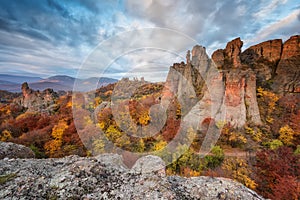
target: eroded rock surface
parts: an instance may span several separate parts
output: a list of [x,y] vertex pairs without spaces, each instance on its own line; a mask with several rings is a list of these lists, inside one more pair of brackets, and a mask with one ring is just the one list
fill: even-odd
[[[84,158],[76,156],[72,156],[58,159],[42,159],[44,160],[30,159],[24,160],[20,159],[0,160],[0,171],[1,177],[11,177],[4,181],[0,185],[0,199],[152,199],[210,199],[245,199],[264,199],[241,184],[228,179],[222,178],[199,177],[191,178],[184,178],[176,176],[167,176],[156,172],[165,168],[157,169],[155,171],[139,172],[135,170],[131,170],[123,167],[120,156],[112,154],[104,154],[100,156],[91,158]],[[139,159],[133,169],[139,166],[147,166],[150,161],[152,164],[161,163],[160,157],[150,156]]]
[[293,36],[288,40],[284,43],[282,53],[281,59],[276,70],[276,74],[274,81],[273,89],[282,95],[289,93],[300,93],[300,35],[296,35],[298,36]]
[[34,152],[29,148],[22,145],[20,145],[8,142],[0,142],[0,159],[9,158],[34,158],[35,156]]

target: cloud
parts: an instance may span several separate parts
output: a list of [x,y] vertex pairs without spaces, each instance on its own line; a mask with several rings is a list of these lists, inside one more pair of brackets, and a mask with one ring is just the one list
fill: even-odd
[[[285,4],[289,1],[287,0],[273,0],[269,2],[266,5],[264,4],[260,7],[263,7],[257,12],[253,13],[253,16],[258,19],[263,19],[265,18],[277,8],[282,4]],[[263,3],[265,2],[261,2]]]
[[257,9],[256,5],[259,3],[259,0],[249,1],[231,1],[227,0],[223,1],[214,0],[205,2],[196,0],[186,1],[180,0],[175,2],[176,4],[170,1],[160,1],[156,0],[150,1],[141,1],[127,0],[125,5],[128,13],[134,17],[141,18],[152,23],[156,26],[170,28],[184,33],[195,39],[200,44],[206,46],[209,50],[211,45],[220,44],[219,48],[224,45],[229,40],[244,34],[248,31],[253,31],[256,27],[249,27],[249,24],[253,18],[251,13],[255,12]]
[[[192,0],[188,1],[156,0],[111,0],[105,1],[83,0],[62,1],[56,0],[41,0],[37,1],[27,0],[2,0],[0,4],[0,72],[38,73],[44,76],[58,73],[75,74],[80,65],[91,51],[100,43],[106,45],[94,53],[94,57],[85,62],[91,67],[86,70],[86,76],[92,76],[96,73],[106,68],[110,61],[118,59],[107,73],[112,76],[115,71],[114,77],[124,75],[124,66],[139,66],[136,72],[147,73],[151,79],[150,69],[161,71],[161,77],[165,76],[169,66],[185,57],[186,50],[191,49],[194,44],[206,45],[209,55],[217,48],[224,48],[229,40],[239,37],[246,40],[245,45],[258,41],[275,37],[283,37],[298,33],[300,14],[295,11],[299,9],[299,5],[292,0],[286,0],[282,1],[276,0],[263,1],[259,0],[248,1],[244,0],[216,0],[206,1]],[[158,34],[148,28],[161,27],[167,30],[171,29],[178,34]],[[144,48],[159,47],[167,52],[139,50],[128,52],[130,50]],[[181,56],[171,56],[175,52]],[[104,43],[110,39],[115,41]],[[130,34],[125,37],[121,34]],[[187,40],[189,37],[195,40]]]
[[299,34],[300,21],[299,21],[298,17],[300,13],[300,10],[296,10],[294,11],[284,18],[277,21],[263,28],[257,32],[256,37],[255,37],[250,40],[246,40],[246,43],[253,44],[264,41],[264,40],[269,39],[272,37],[276,36],[280,38],[285,37],[282,39],[285,39],[294,34]]

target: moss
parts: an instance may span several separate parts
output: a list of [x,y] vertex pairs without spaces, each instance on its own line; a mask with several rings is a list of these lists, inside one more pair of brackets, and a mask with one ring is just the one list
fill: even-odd
[[3,184],[15,178],[16,176],[16,174],[14,173],[9,173],[11,174],[4,175],[0,175],[0,184]]

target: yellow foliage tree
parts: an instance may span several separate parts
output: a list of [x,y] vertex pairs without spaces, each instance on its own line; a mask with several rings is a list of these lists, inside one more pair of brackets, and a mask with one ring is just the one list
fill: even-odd
[[249,170],[247,162],[243,159],[237,158],[228,158],[226,159],[225,159],[222,165],[222,169],[228,172],[227,174],[232,178],[237,181],[243,184],[247,187],[253,189],[255,189],[257,185],[254,180],[253,180],[249,177],[251,173],[250,168]]
[[65,131],[68,127],[68,126],[65,120],[60,120],[57,125],[54,126],[51,134],[53,138],[54,139],[46,143],[44,147],[47,152],[47,154],[51,157],[56,157],[62,154],[61,149],[61,148],[63,144],[63,135]]
[[142,138],[141,137],[133,147],[133,151],[140,152],[141,153],[145,151],[145,144]]
[[280,136],[279,137],[280,140],[286,145],[292,145],[293,143],[294,137],[296,134],[293,129],[291,129],[289,125],[284,125],[286,126],[281,127],[279,131]]
[[[262,101],[267,103],[267,106],[266,111],[262,112],[266,114],[266,121],[269,123],[273,123],[274,119],[271,116],[272,112],[275,110],[277,101],[279,100],[279,97],[274,93],[270,91],[264,90],[263,88],[259,87],[257,90],[257,95],[262,98]],[[265,108],[260,108],[260,112],[261,111],[265,110]]]
[[263,134],[261,130],[258,128],[255,130],[253,128],[246,126],[245,129],[247,134],[250,135],[253,140],[257,142],[261,142]]
[[143,112],[139,117],[139,121],[138,119],[139,124],[143,125],[143,126],[147,125],[150,121],[151,119],[148,113],[149,112]]
[[160,140],[154,144],[152,148],[152,151],[159,151],[166,147],[167,143],[167,142],[163,140]]
[[117,129],[114,125],[110,125],[107,129],[106,131],[106,135],[109,140],[114,141],[115,141],[122,136],[122,132]]
[[230,143],[232,147],[237,147],[235,146],[243,145],[247,143],[247,140],[241,133],[237,132],[230,132],[228,140]]
[[0,136],[0,141],[6,142],[7,141],[12,138],[11,132],[5,129],[4,132],[3,130]]

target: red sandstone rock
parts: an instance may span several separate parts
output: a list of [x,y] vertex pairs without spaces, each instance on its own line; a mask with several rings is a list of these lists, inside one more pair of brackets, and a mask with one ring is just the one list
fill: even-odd
[[298,36],[293,36],[288,40],[284,43],[282,53],[281,59],[278,65],[276,72],[276,76],[274,80],[274,84],[273,87],[274,91],[281,95],[283,95],[286,93],[298,93],[300,90],[300,35],[296,35]]
[[256,61],[261,58],[266,59],[269,61],[274,62],[280,60],[282,51],[282,40],[280,39],[274,39],[276,40],[271,40],[252,46],[247,49],[242,53],[241,58],[242,62],[248,63],[252,63]]
[[241,38],[236,38],[227,44],[225,50],[224,49],[225,55],[225,57],[226,55],[231,62],[232,60],[232,66],[233,68],[237,68],[241,66],[240,53],[241,55],[241,47],[243,46],[243,42],[239,39]]

